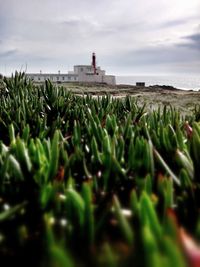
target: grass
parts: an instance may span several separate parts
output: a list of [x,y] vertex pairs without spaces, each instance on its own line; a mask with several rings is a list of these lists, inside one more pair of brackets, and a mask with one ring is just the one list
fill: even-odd
[[36,86],[29,82],[23,73],[16,73],[12,78],[3,80],[5,88],[1,90],[0,108],[0,259],[8,265],[14,264],[40,266],[134,266],[153,266],[198,266],[198,247],[196,257],[188,245],[189,240],[194,248],[200,237],[199,195],[200,191],[200,139],[199,108],[195,107],[192,115],[183,115],[171,106],[163,106],[155,110],[148,110],[145,105],[138,105],[137,100],[128,96],[122,99],[113,98],[109,95],[94,98],[90,95],[76,96],[65,88],[53,86],[49,80],[44,85]]

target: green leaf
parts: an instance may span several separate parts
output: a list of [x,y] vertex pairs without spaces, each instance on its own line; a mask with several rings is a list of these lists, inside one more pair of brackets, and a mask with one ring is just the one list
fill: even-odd
[[158,244],[154,235],[151,231],[151,230],[147,225],[142,228],[142,239],[145,253],[144,254],[144,259],[146,264],[145,266],[159,267],[162,266],[162,257],[159,252]]
[[10,125],[9,126],[9,133],[10,143],[15,143],[16,139],[15,136],[15,132],[13,124],[12,124]]
[[177,160],[187,171],[191,178],[194,178],[194,168],[192,160],[188,158],[185,154],[178,149],[177,148],[176,154]]
[[92,245],[94,242],[95,231],[94,218],[94,211],[92,201],[92,194],[91,185],[88,183],[83,183],[82,190],[82,194],[85,205],[85,219],[84,217],[85,225],[85,235],[88,240],[90,245]]
[[63,247],[56,245],[54,245],[50,247],[50,255],[51,259],[50,266],[53,267],[73,267],[75,266],[72,260],[72,259],[67,252],[66,249],[62,248]]
[[164,238],[164,243],[163,241],[164,248],[164,252],[167,258],[168,258],[169,266],[184,267],[188,266],[188,264],[186,262],[185,258],[178,245],[179,244],[174,243],[174,240],[172,240],[169,238]]
[[57,129],[54,134],[54,135],[51,148],[51,155],[49,168],[48,177],[48,181],[52,181],[55,177],[57,173],[58,169],[59,155],[59,132]]
[[71,188],[70,187],[67,191],[66,196],[67,197],[66,204],[67,208],[67,212],[71,213],[70,214],[69,216],[75,217],[74,216],[78,219],[80,225],[83,226],[84,223],[85,205],[84,201],[80,194],[73,189]]
[[0,213],[0,223],[6,220],[11,218],[14,215],[24,208],[27,204],[27,201],[24,201],[23,203],[16,205],[13,207],[12,207],[9,209]]
[[161,164],[164,168],[168,174],[169,174],[176,184],[180,186],[181,185],[180,181],[176,175],[175,175],[167,164],[157,150],[154,148],[154,153],[156,157]]
[[53,189],[52,185],[49,184],[44,186],[41,189],[40,196],[40,200],[41,206],[44,210],[45,209],[49,202],[52,198],[54,195],[54,187]]
[[17,157],[21,165],[22,165],[22,169],[24,169],[27,173],[27,171],[29,172],[31,171],[32,165],[29,155],[27,147],[26,147],[24,142],[22,142],[24,141],[18,138],[16,142],[16,147]]
[[151,230],[155,236],[155,238],[161,238],[162,232],[162,231],[157,215],[152,202],[146,192],[143,192],[140,201],[140,217],[142,225],[147,225]]
[[22,172],[21,167],[19,163],[14,156],[10,155],[9,155],[7,160],[8,166],[8,171],[12,172],[15,177],[20,181],[24,181],[24,176]]
[[121,207],[118,199],[116,195],[113,197],[114,207],[114,212],[115,210],[116,217],[118,221],[120,230],[126,242],[130,245],[132,245],[134,241],[134,235],[133,230],[132,230],[130,225],[124,215],[123,215]]

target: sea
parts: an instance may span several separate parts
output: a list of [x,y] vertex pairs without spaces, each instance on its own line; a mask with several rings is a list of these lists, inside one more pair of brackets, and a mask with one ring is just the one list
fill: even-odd
[[128,76],[117,76],[116,79],[116,83],[118,84],[135,85],[137,81],[138,82],[145,82],[146,87],[147,86],[160,85],[172,86],[178,89],[189,90],[193,90],[197,91],[200,90],[200,74],[198,75],[183,75],[179,76],[175,75],[162,75],[164,76],[156,75],[150,75],[144,76],[146,75]]

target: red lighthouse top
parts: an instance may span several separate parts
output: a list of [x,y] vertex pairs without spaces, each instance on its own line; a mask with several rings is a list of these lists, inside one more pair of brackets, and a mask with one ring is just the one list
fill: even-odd
[[94,52],[92,55],[92,65],[94,72],[95,75],[96,73],[96,56]]

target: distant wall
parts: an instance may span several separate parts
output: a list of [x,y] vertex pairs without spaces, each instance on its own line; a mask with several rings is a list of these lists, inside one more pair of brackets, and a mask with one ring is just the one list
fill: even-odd
[[73,74],[72,75],[66,74],[43,74],[37,73],[39,74],[28,74],[26,75],[27,77],[35,82],[44,82],[44,81],[49,79],[50,80],[53,82],[63,82],[78,81],[78,76]]
[[116,84],[116,80],[115,76],[111,75],[107,75],[103,77],[103,82],[106,82],[104,83],[115,85]]
[[53,82],[61,82],[59,83],[66,82],[77,82],[75,81],[82,82],[90,82],[105,83],[115,85],[116,83],[115,76],[109,75],[105,75],[105,71],[98,67],[97,66],[96,73],[94,73],[94,68],[90,65],[76,65],[78,66],[74,66],[74,70],[73,72],[71,71],[67,73],[69,74],[60,74],[62,73],[54,74],[48,74],[38,73],[26,74],[28,78],[34,81],[35,82],[44,82],[44,81],[49,79]]
[[145,86],[145,82],[136,82],[136,86],[139,86],[144,87]]
[[78,66],[74,66],[74,74],[75,72],[78,76],[78,81],[83,82],[90,82],[105,83],[115,85],[116,83],[115,76],[110,75],[106,75],[104,70],[100,70],[102,69],[99,67],[97,67],[96,72],[96,74],[94,74],[94,71],[92,66],[88,65],[76,65]]

